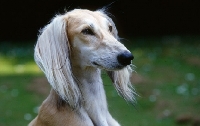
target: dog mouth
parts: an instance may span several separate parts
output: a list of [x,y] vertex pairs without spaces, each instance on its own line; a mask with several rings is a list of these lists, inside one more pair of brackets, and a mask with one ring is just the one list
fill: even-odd
[[93,62],[91,63],[96,66],[102,66],[98,64],[99,63]]

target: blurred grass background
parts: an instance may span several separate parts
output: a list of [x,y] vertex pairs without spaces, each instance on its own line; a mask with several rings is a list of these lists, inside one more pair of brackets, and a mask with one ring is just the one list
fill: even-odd
[[[164,36],[166,37],[146,38],[134,38],[124,42],[127,47],[133,54],[135,58],[133,63],[136,67],[131,79],[136,90],[139,95],[137,98],[137,102],[135,106],[130,105],[118,96],[110,81],[106,75],[102,74],[104,81],[107,97],[109,109],[112,114],[119,122],[123,126],[200,126],[200,37],[196,36],[188,36],[184,37],[176,36]],[[6,41],[0,43],[0,100],[1,98],[0,107],[0,126],[25,126],[37,115],[38,109],[42,102],[48,94],[51,86],[47,83],[46,79],[35,63],[33,57],[34,42],[10,42]]]

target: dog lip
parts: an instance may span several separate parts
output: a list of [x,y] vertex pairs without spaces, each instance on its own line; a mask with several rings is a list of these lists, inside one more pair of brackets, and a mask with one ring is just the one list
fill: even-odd
[[97,66],[102,66],[98,64],[99,63],[93,62],[91,63]]

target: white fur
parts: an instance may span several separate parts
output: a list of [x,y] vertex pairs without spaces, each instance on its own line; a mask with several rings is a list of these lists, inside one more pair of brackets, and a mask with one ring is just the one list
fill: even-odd
[[[108,71],[108,75],[112,80],[117,92],[125,99],[131,102],[135,100],[135,93],[129,80],[132,70],[130,66],[123,67],[119,67],[120,65],[117,60],[117,55],[121,52],[128,51],[124,45],[118,41],[117,30],[112,20],[102,11],[94,11],[94,12],[86,10],[77,9],[62,15],[56,16],[42,31],[35,47],[35,60],[38,65],[45,74],[52,87],[63,100],[82,115],[87,115],[92,121],[95,126],[119,126],[118,122],[113,119],[108,110],[105,93],[101,77],[101,69]],[[95,32],[95,36],[81,34],[81,30],[92,25],[92,30]],[[112,25],[112,32],[110,33],[108,29],[108,25]],[[79,16],[83,18],[81,21],[77,19]],[[69,33],[72,38],[67,38]]]
[[67,41],[68,41],[65,28],[66,26],[63,16],[56,16],[51,23],[44,28],[42,33],[39,38],[35,48],[35,60],[38,65],[45,74],[49,82],[55,91],[66,101],[73,107],[76,107],[77,103],[81,96],[80,91],[74,79],[73,80],[73,76],[70,63],[69,54],[69,49]]

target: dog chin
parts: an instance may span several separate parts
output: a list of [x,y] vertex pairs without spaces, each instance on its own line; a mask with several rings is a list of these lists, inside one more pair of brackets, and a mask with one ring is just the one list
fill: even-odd
[[126,66],[118,64],[108,66],[104,66],[99,64],[95,62],[92,63],[94,67],[95,67],[109,71],[114,71],[123,69],[125,66],[126,68]]
[[108,67],[110,68],[105,68],[105,70],[110,71],[115,71],[123,69],[123,68],[127,66],[117,65],[116,66]]

